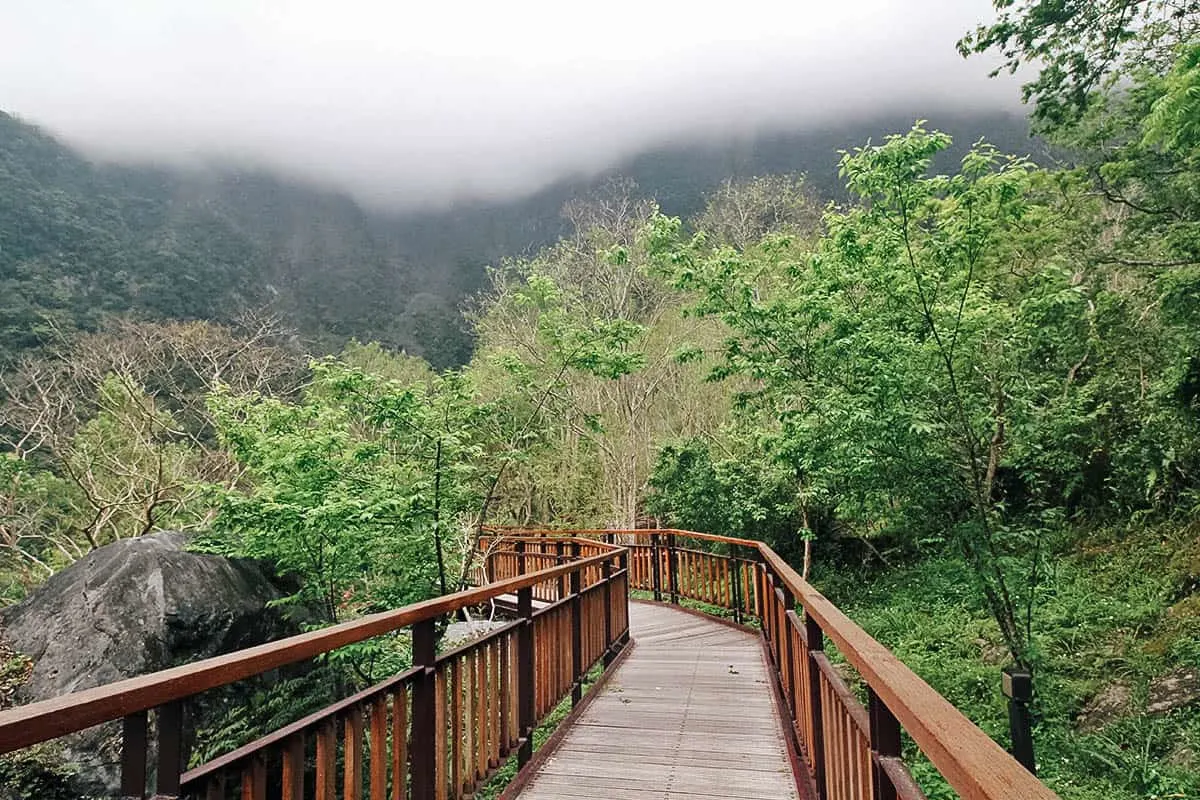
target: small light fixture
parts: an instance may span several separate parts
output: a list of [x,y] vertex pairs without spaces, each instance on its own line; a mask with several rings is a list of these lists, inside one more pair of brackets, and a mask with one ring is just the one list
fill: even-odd
[[1029,706],[1033,695],[1033,687],[1032,674],[1029,670],[1017,667],[1007,667],[1002,670],[1002,692],[1008,699],[1012,753],[1015,758],[1032,773],[1036,775],[1036,767],[1032,735],[1032,718]]

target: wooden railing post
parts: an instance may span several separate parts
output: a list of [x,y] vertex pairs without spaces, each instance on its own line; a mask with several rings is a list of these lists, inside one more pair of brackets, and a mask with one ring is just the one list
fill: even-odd
[[794,716],[796,690],[793,684],[795,676],[793,639],[791,627],[786,613],[794,607],[794,601],[785,584],[781,584],[776,589],[776,597],[779,605],[777,634],[779,650],[779,666],[780,682],[787,704],[790,716]]
[[445,731],[437,731],[435,669],[436,654],[435,635],[435,620],[431,618],[417,623],[413,627],[412,639],[413,665],[423,667],[422,672],[414,679],[412,691],[412,730],[410,750],[412,789],[413,800],[434,800],[437,783],[436,743],[438,735],[445,736]]
[[525,556],[526,546],[525,541],[519,540],[514,543],[514,549],[516,556],[518,575],[524,575],[526,572],[526,554]]
[[819,800],[825,800],[828,796],[825,773],[825,754],[820,679],[821,673],[816,654],[824,652],[824,634],[820,626],[812,616],[805,611],[804,619],[808,657],[808,692],[811,720],[812,740],[807,743],[812,772]]
[[676,548],[676,537],[674,533],[667,533],[668,562],[668,583],[671,603],[678,604],[679,600],[678,595],[678,556]]
[[533,636],[532,586],[518,590],[517,595],[518,614],[523,624],[518,628],[517,645],[518,673],[517,677],[518,703],[518,722],[521,742],[518,752],[518,764],[523,767],[532,757],[533,733],[536,722],[535,695],[535,654]]
[[874,690],[868,687],[868,715],[870,731],[870,744],[872,752],[872,776],[873,800],[896,800],[897,794],[894,786],[883,768],[880,758],[899,758],[901,754],[901,727],[897,719],[878,696]]
[[[579,568],[570,573],[569,577],[571,598],[570,602],[572,675],[573,673],[572,704],[573,708],[582,699],[583,687],[582,622],[582,569]],[[570,543],[570,555],[573,560],[577,560],[579,555],[579,543],[573,539]]]
[[181,702],[177,701],[159,707],[156,711],[158,750],[157,754],[156,795],[168,797],[177,797],[180,793],[180,777],[183,766],[182,738],[183,730],[183,707]]
[[614,657],[612,626],[612,571],[610,561],[606,560],[601,563],[601,578],[603,587],[602,591],[604,610],[604,635],[605,649],[603,657],[603,663],[605,667],[610,665]]
[[653,600],[661,602],[662,598],[661,569],[661,560],[659,544],[659,535],[656,533],[650,533],[651,557],[651,567]]
[[768,570],[764,567],[762,571],[762,585],[764,589],[762,599],[762,631],[769,645],[768,650],[774,664],[778,668],[778,656],[775,629],[775,604],[774,581],[773,577]]
[[[561,575],[558,580],[558,595],[557,599],[561,600],[567,598],[569,589],[568,577],[565,575]],[[559,538],[555,543],[555,566],[564,564],[564,542]]]
[[122,723],[121,796],[125,798],[134,798],[141,800],[145,797],[147,765],[147,711],[139,711],[124,717]]
[[737,624],[742,622],[742,608],[743,602],[741,584],[741,562],[738,557],[737,553],[738,549],[736,545],[730,545],[731,593],[734,616],[734,620]]

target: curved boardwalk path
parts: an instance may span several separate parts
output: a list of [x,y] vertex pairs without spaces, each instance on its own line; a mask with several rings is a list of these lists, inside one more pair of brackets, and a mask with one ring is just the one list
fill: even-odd
[[760,644],[757,636],[662,605],[635,602],[630,604],[630,628],[635,647],[518,795],[523,800],[549,800],[553,798],[668,799],[763,798],[800,800]]

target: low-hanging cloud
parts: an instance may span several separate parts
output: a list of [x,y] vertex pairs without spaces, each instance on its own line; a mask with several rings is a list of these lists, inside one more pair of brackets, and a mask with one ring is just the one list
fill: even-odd
[[745,0],[741,2],[614,0],[584,3],[545,1],[414,3],[380,0],[207,0],[189,3],[154,0],[0,0],[0,108],[38,123],[98,157],[129,161],[223,161],[261,166],[346,189],[369,205],[397,207],[439,205],[463,197],[487,198],[525,193],[566,174],[599,170],[641,149],[670,142],[815,126],[833,119],[895,111],[923,114],[1016,107],[1018,94],[1011,79],[988,80],[989,62],[960,59],[953,46],[961,33],[989,16],[987,0]]

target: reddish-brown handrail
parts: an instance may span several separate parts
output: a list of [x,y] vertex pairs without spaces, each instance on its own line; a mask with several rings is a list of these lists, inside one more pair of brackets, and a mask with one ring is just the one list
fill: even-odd
[[858,672],[866,683],[880,698],[920,749],[964,800],[996,800],[1011,798],[1026,800],[1049,800],[1057,796],[1022,766],[1006,751],[881,644],[863,630],[811,585],[769,547],[760,543],[759,551],[765,561],[826,635],[836,644],[840,653]]
[[[864,631],[763,542],[673,529],[557,530],[495,527],[489,530],[497,536],[587,537],[626,543],[631,549],[631,588],[653,588],[655,599],[676,595],[680,569],[678,539],[692,539],[750,549],[758,562],[754,587],[743,586],[732,610],[760,617],[797,735],[820,791],[826,767],[844,769],[837,781],[851,788],[845,796],[872,796],[878,783],[887,782],[900,797],[921,797],[900,761],[899,733],[902,728],[963,800],[1053,800],[1058,796],[880,643]],[[870,709],[864,709],[847,693],[822,652],[826,635],[869,687]],[[727,607],[729,577],[712,574],[702,562],[700,585],[708,585],[704,602]],[[826,727],[837,734],[829,744],[831,755],[824,755]],[[703,553],[705,562],[731,558],[721,554]],[[872,767],[860,769],[856,760],[869,757]],[[804,610],[803,620],[793,611],[796,603]],[[822,691],[826,698],[825,712],[828,719],[822,718]],[[639,552],[651,551],[639,562]]]
[[597,567],[612,560],[612,554],[601,554],[433,599],[228,654],[6,710],[0,713],[0,753],[10,752],[112,720],[157,707],[349,645],[490,600],[593,565]]
[[[671,529],[560,531],[492,528],[479,578],[487,585],[231,654],[0,713],[0,754],[107,721],[124,718],[126,750],[132,740],[145,753],[146,710],[157,709],[160,729],[180,726],[179,702],[195,694],[379,635],[413,625],[415,670],[397,677],[189,775],[199,780],[227,768],[242,768],[243,797],[265,798],[267,747],[281,759],[285,798],[299,798],[308,743],[314,745],[321,796],[331,796],[340,740],[356,755],[343,770],[348,798],[363,786],[361,750],[369,740],[372,798],[390,774],[373,751],[391,742],[392,775],[411,775],[414,798],[468,796],[514,746],[524,762],[528,757],[532,728],[566,693],[579,700],[583,672],[601,657],[606,664],[627,637],[626,591],[640,589],[659,599],[691,599],[759,620],[791,733],[821,797],[922,799],[902,760],[901,731],[905,731],[956,792],[967,800],[1052,800],[1056,796],[886,648],[862,630],[763,542]],[[434,619],[515,592],[521,623],[439,657],[434,651]],[[862,707],[823,652],[827,637],[867,686],[868,704]],[[448,725],[462,732],[463,740],[416,733],[442,730]],[[132,764],[132,785],[144,786],[145,762]],[[728,545],[713,552],[688,540]],[[535,612],[535,598],[549,604]]]
[[541,535],[560,538],[586,538],[612,536],[622,536],[653,535],[666,536],[672,534],[693,539],[727,544],[757,549],[765,546],[762,541],[671,528],[605,529],[571,529],[533,528],[518,526],[485,526],[485,531],[510,536],[533,537]]

